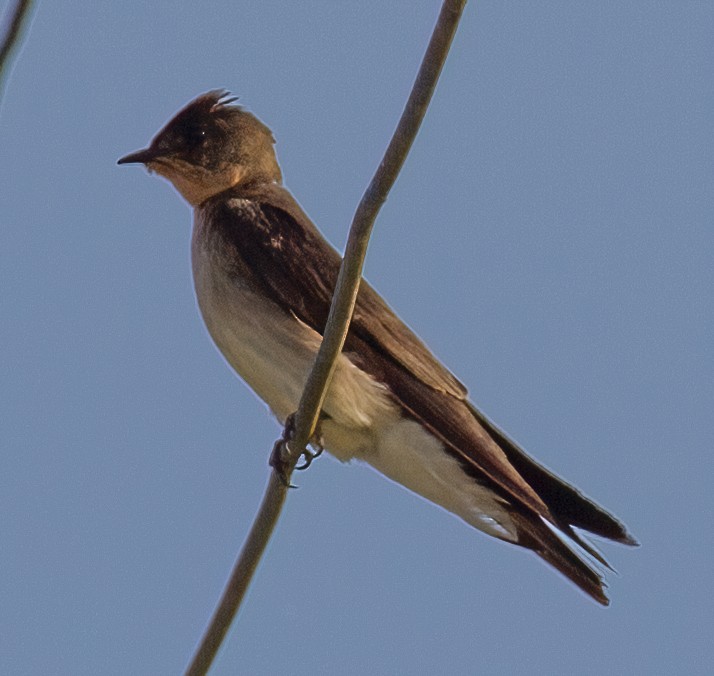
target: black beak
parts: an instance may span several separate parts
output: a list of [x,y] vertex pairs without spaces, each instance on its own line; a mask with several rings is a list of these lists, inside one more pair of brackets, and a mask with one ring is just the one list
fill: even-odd
[[121,158],[116,163],[122,165],[120,164],[138,163],[145,164],[157,158],[160,154],[153,148],[149,147],[129,154]]

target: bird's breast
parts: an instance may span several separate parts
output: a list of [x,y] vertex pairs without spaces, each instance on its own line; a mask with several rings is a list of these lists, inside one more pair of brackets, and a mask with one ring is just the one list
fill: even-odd
[[[250,283],[248,270],[244,277],[224,259],[228,255],[219,238],[209,236],[199,213],[196,217],[192,245],[192,266],[198,304],[207,328],[216,345],[232,367],[270,408],[281,422],[296,410],[309,372],[322,339],[320,334],[283,308]],[[345,355],[341,355],[323,409],[330,419],[322,425],[326,447],[339,457],[348,457],[360,451],[385,417],[391,419],[397,414],[385,387],[352,363]]]

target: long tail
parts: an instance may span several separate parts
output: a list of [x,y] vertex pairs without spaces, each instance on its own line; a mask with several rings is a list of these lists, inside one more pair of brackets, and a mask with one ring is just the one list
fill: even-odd
[[[602,575],[594,567],[587,563],[581,554],[554,533],[539,517],[524,513],[511,513],[511,518],[517,527],[518,535],[517,544],[533,551],[544,560],[554,567],[600,604],[609,605],[609,600],[605,593],[606,585]],[[596,558],[607,566],[610,567],[598,553]],[[588,547],[588,552],[593,548]]]
[[582,550],[605,567],[612,568],[596,549],[574,531],[573,527],[579,528],[604,538],[631,546],[639,544],[618,519],[592,500],[583,495],[574,487],[535,461],[475,407],[470,405],[473,414],[503,451],[512,465],[534,490],[547,506],[554,519],[553,525],[566,537],[561,539],[540,518],[525,511],[511,514],[517,527],[519,537],[518,544],[532,550],[562,573],[601,604],[608,605],[609,601],[604,592],[606,586],[601,574],[585,560]]

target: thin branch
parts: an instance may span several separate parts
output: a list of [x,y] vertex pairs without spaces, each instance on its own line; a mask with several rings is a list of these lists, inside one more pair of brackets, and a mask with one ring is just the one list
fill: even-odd
[[385,201],[404,163],[424,117],[444,64],[464,7],[467,0],[445,0],[407,103],[383,159],[359,204],[353,219],[329,314],[323,341],[303,392],[297,414],[294,440],[291,444],[292,465],[294,465],[314,434],[327,390],[335,368],[337,358],[345,342],[356,300],[370,236],[377,215]]
[[235,615],[278,518],[287,493],[286,485],[297,461],[306,448],[314,432],[336,362],[345,341],[357,296],[369,239],[376,217],[401,169],[426,112],[467,0],[444,0],[439,17],[404,111],[381,163],[360,202],[353,219],[321,346],[303,392],[295,420],[295,431],[284,458],[288,465],[287,482],[283,482],[273,470],[261,507],[217,609],[187,672],[186,676],[197,676],[206,674]]
[[207,673],[234,618],[247,590],[276,524],[287,494],[287,488],[274,470],[271,475],[261,505],[225,588],[218,606],[189,667],[186,672],[186,676],[202,676]]
[[9,70],[10,64],[9,58],[14,48],[17,44],[21,36],[25,21],[29,17],[32,0],[18,0],[13,11],[10,15],[5,33],[0,42],[0,99],[2,95],[2,82],[6,72]]

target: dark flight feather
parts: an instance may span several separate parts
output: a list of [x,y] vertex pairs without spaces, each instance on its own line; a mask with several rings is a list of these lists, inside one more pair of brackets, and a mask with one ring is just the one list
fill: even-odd
[[[494,490],[510,506],[518,532],[518,544],[530,548],[601,603],[606,603],[601,575],[550,530],[543,519],[551,523],[598,562],[608,565],[598,551],[574,532],[573,526],[625,544],[636,544],[619,521],[580,492],[530,458],[466,399],[467,390],[436,358],[366,282],[362,280],[352,325],[343,351],[359,367],[388,386],[391,395],[407,416],[417,420],[436,437],[476,481]],[[277,184],[259,183],[232,189],[205,202],[201,208],[211,213],[203,220],[216,230],[210,236],[220,237],[235,278],[251,284],[278,305],[320,333],[324,330],[341,259],[285,189]]]

